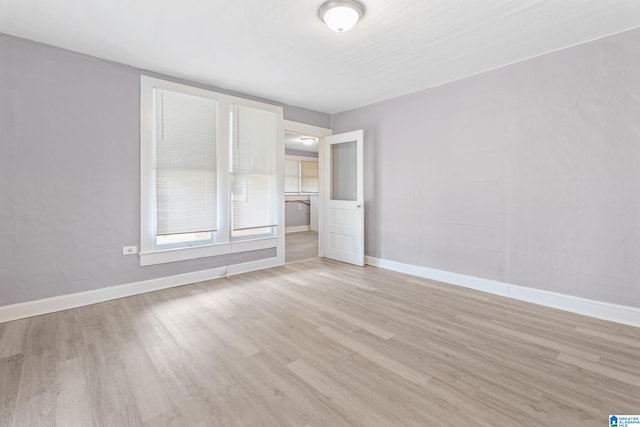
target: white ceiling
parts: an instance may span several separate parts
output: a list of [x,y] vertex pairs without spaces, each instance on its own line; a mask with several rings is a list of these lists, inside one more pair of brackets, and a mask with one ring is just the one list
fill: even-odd
[[334,113],[441,84],[538,55],[640,26],[640,0],[362,0],[366,8],[364,19],[350,32],[341,34],[330,31],[318,18],[317,11],[324,0],[0,0],[0,32],[26,38],[154,71],[323,112]]
[[318,142],[310,145],[305,145],[300,138],[305,136],[299,134],[289,133],[285,133],[285,149],[291,149],[301,151],[316,153],[318,152]]

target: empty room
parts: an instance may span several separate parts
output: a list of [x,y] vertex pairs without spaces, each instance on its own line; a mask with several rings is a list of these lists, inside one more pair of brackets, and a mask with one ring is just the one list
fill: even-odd
[[260,426],[305,427],[338,426],[640,426],[640,2],[636,0],[190,0],[186,1],[6,0],[0,3],[0,426]]

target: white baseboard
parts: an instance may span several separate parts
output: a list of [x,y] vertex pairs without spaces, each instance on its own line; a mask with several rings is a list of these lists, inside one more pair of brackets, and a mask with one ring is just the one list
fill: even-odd
[[170,276],[77,293],[64,295],[32,301],[4,306],[0,306],[0,323],[40,315],[56,312],[140,294],[219,278],[282,265],[283,261],[277,258],[266,258],[266,259],[210,269]]
[[640,308],[633,307],[592,300],[548,291],[525,287],[477,277],[388,260],[366,256],[366,263],[370,265],[407,274],[490,293],[511,298],[601,319],[633,326],[640,327]]
[[298,232],[309,231],[310,229],[310,225],[302,225],[300,226],[294,226],[286,227],[285,229],[285,233]]
[[[472,276],[366,256],[366,264],[403,273],[516,299],[623,324],[640,327],[640,308],[607,303],[553,292],[524,287]],[[277,258],[269,258],[261,260],[193,272],[71,294],[4,306],[0,306],[0,323],[60,311],[154,291],[243,273],[282,265],[282,261]]]
[[247,262],[238,264],[228,265],[228,271],[226,277],[250,272],[284,265],[284,262],[275,256],[274,258],[267,258],[255,261]]

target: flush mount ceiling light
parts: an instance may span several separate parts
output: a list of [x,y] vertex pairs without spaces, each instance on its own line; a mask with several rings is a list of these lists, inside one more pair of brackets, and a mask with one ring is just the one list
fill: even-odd
[[364,8],[360,3],[354,0],[330,0],[322,5],[319,10],[319,17],[330,29],[336,32],[345,32],[353,28],[362,17],[364,13]]
[[300,140],[304,145],[311,145],[317,142],[317,138],[311,137],[301,137]]

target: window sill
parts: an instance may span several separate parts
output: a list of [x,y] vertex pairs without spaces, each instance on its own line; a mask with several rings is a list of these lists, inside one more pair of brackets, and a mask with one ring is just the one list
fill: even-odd
[[228,243],[208,245],[184,248],[176,248],[144,252],[139,253],[140,263],[141,266],[147,266],[207,257],[218,256],[264,249],[277,248],[277,237],[268,237],[270,238],[257,239]]

